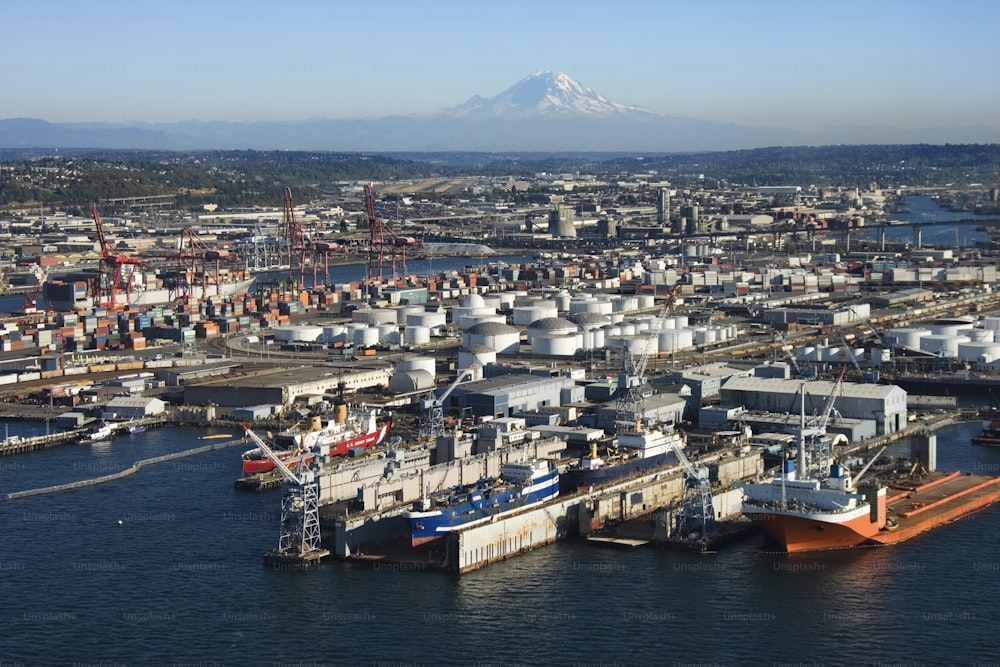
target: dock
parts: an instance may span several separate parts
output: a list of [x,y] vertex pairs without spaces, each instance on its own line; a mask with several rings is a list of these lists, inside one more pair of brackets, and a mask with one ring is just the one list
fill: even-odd
[[1000,500],[1000,477],[990,477],[954,472],[949,474],[939,473],[933,475],[928,482],[909,488],[890,488],[887,500],[887,528],[871,539],[878,545],[896,544],[985,508]]

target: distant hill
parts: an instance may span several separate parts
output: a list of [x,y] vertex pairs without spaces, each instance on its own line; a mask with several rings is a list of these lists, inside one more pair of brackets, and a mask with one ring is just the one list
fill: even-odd
[[584,151],[681,152],[734,150],[773,146],[852,144],[1000,143],[1000,130],[984,127],[907,130],[887,127],[845,125],[808,133],[773,127],[754,127],[651,112],[643,108],[614,102],[561,73],[542,70],[532,74],[491,98],[473,96],[465,103],[431,115],[392,116],[365,120],[312,119],[286,122],[237,122],[192,120],[174,123],[53,123],[29,118],[0,119],[0,148],[88,148],[174,150],[244,149],[271,150],[434,152],[443,151]]

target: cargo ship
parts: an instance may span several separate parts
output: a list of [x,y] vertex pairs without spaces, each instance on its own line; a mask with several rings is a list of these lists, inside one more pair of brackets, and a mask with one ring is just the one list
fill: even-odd
[[603,485],[635,475],[642,474],[680,461],[674,450],[684,447],[685,443],[681,434],[671,428],[644,429],[641,424],[636,424],[634,429],[618,433],[616,450],[599,457],[597,445],[593,444],[589,454],[563,472],[560,483],[565,493]]
[[426,496],[416,503],[413,509],[403,513],[410,525],[411,545],[415,547],[443,537],[449,532],[509,512],[552,500],[559,496],[559,472],[551,462],[540,460],[521,461],[502,464],[499,479],[485,478],[473,484],[444,490],[437,494]]
[[807,465],[806,438],[800,437],[797,460],[784,460],[768,482],[735,485],[744,490],[743,513],[758,525],[785,551],[790,553],[851,547],[895,544],[989,506],[1000,499],[1000,479],[959,473],[929,473],[919,485],[908,479],[894,479],[889,486],[877,480],[862,485],[858,483],[878,455],[855,476],[814,440],[813,465]]
[[[317,457],[345,455],[351,450],[373,447],[383,442],[391,425],[391,420],[378,424],[376,410],[368,410],[364,415],[354,411],[349,414],[346,405],[340,404],[334,407],[333,417],[324,424],[320,416],[313,417],[308,431],[285,431],[277,434],[272,438],[275,454],[290,465],[309,464]],[[268,472],[274,469],[274,464],[258,447],[242,453],[242,470],[245,475],[249,475]]]

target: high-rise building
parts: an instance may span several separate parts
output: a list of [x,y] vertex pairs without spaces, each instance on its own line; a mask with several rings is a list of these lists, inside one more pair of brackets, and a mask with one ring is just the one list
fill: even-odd
[[670,219],[670,191],[668,187],[661,187],[659,191],[659,197],[657,203],[657,222],[661,227],[667,225]]

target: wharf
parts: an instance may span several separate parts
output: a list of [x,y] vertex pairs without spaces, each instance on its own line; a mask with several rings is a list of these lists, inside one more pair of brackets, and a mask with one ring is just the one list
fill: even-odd
[[267,472],[248,475],[234,480],[234,488],[238,490],[261,492],[268,491],[279,487],[284,483],[284,479],[279,472]]
[[987,507],[1000,499],[1000,477],[989,477],[956,472],[948,474],[935,473],[929,482],[909,488],[890,488],[887,503],[888,528],[872,538],[873,542],[879,545],[888,545],[898,543]]
[[[69,444],[87,444],[86,436],[89,432],[89,428],[78,428],[46,435],[23,438],[10,437],[0,442],[0,456],[22,454],[43,449],[54,446]],[[129,426],[144,426],[148,428],[164,424],[165,420],[161,417],[152,417],[115,423],[115,433],[126,430]]]

